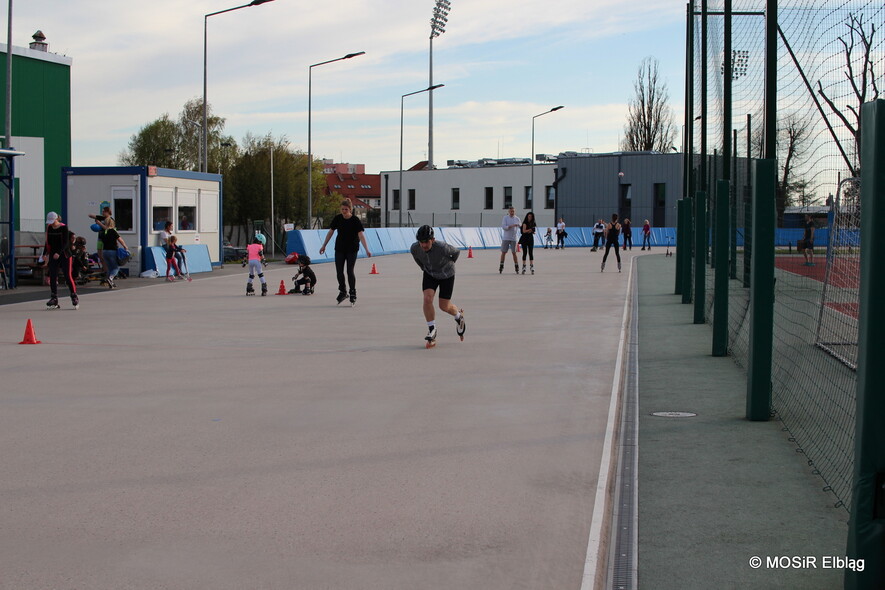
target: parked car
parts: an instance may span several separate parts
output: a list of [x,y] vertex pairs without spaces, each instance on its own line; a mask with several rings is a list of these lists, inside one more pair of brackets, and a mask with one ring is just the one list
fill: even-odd
[[246,248],[238,247],[233,246],[228,239],[223,239],[223,262],[239,262],[245,257],[247,252]]

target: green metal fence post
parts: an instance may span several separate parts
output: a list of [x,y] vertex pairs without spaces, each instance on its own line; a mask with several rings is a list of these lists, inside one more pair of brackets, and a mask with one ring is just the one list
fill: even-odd
[[694,231],[695,244],[694,281],[694,324],[703,324],[705,320],[705,296],[706,284],[705,269],[707,258],[707,250],[708,234],[706,220],[707,215],[706,208],[707,193],[703,191],[698,191],[695,196],[695,208]]
[[728,247],[729,239],[729,213],[730,181],[721,179],[717,183],[715,217],[715,238],[716,243],[715,256],[713,314],[713,333],[712,356],[726,356],[728,345],[728,305],[729,271],[728,265],[729,251]]
[[770,419],[774,305],[774,240],[776,216],[775,205],[776,160],[764,159],[754,162],[752,215],[753,223],[750,300],[750,320],[747,395],[747,419],[754,421],[766,421]]
[[682,294],[683,279],[682,275],[683,271],[683,258],[680,251],[685,244],[685,238],[684,234],[685,226],[684,214],[686,199],[681,199],[677,201],[677,224],[676,239],[675,266],[675,289],[674,293],[678,295]]
[[885,100],[879,99],[862,106],[861,141],[861,200],[863,211],[861,218],[861,265],[857,378],[854,474],[847,551],[848,558],[863,560],[864,568],[846,568],[845,585],[846,590],[871,590],[885,588],[885,467],[885,366],[880,357],[885,344],[885,260],[875,252],[872,239],[885,212]]
[[[690,304],[692,301],[692,273],[693,231],[693,215],[692,210],[693,200],[689,198],[685,200],[683,215],[684,213],[684,231],[685,243],[682,254],[683,265],[682,304]],[[676,256],[680,255],[679,249]]]

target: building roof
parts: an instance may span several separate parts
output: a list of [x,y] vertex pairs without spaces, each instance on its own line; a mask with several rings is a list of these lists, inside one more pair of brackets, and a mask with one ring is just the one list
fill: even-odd
[[325,175],[327,186],[326,190],[328,194],[337,193],[352,200],[355,207],[363,207],[372,208],[363,200],[369,198],[381,198],[380,178],[380,174],[346,174],[334,173]]

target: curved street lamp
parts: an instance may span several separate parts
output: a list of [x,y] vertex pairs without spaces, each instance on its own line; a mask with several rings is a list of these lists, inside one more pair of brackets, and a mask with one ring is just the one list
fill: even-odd
[[535,155],[534,151],[535,135],[535,119],[539,117],[559,110],[565,107],[561,105],[532,117],[532,133],[531,166],[531,187],[532,205],[534,209],[535,203],[534,198],[535,194],[534,189],[535,188],[534,181],[534,171]]
[[252,0],[250,3],[223,10],[210,13],[204,15],[203,72],[203,91],[201,144],[202,148],[202,152],[205,156],[205,159],[199,163],[198,167],[201,172],[208,172],[208,151],[207,144],[208,140],[207,92],[207,26],[209,17],[249,7],[257,6],[274,0]]
[[400,197],[399,218],[399,226],[402,227],[402,212],[404,201],[402,190],[403,182],[403,132],[404,110],[404,98],[409,96],[426,92],[431,92],[436,89],[444,86],[444,84],[436,84],[420,90],[405,94],[401,96],[400,146],[399,171],[399,193]]
[[308,205],[308,214],[307,216],[308,228],[312,228],[312,146],[311,148],[312,134],[312,69],[315,67],[339,61],[350,59],[358,56],[365,55],[364,51],[354,53],[350,53],[342,57],[329,60],[315,64],[309,66],[308,112],[308,148],[307,161],[308,193],[307,197]]

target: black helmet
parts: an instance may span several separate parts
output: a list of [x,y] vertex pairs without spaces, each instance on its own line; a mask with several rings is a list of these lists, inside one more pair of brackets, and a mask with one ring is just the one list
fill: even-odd
[[432,227],[428,225],[422,225],[417,231],[416,235],[416,239],[420,242],[428,241],[434,238],[434,231]]

